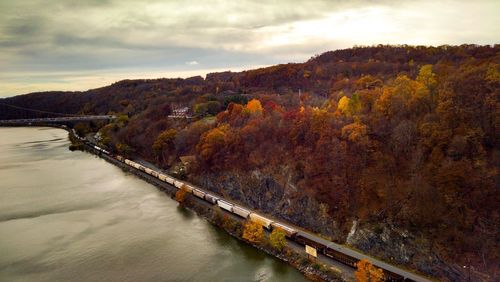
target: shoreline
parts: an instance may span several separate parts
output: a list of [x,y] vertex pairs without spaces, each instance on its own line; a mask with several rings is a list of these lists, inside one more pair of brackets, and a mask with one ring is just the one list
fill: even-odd
[[[326,265],[318,261],[313,261],[292,249],[291,247],[287,248],[290,254],[280,253],[269,246],[252,243],[245,240],[237,234],[228,230],[216,221],[214,217],[218,215],[214,205],[211,205],[198,199],[192,194],[186,192],[186,200],[180,204],[175,198],[175,193],[180,190],[174,186],[164,182],[145,173],[129,166],[99,151],[87,144],[83,143],[81,148],[76,149],[92,154],[121,169],[136,176],[154,186],[160,191],[168,195],[170,199],[179,203],[182,207],[192,211],[218,228],[219,228],[241,242],[249,245],[269,255],[282,261],[302,273],[306,279],[313,281],[350,281],[337,269]],[[69,128],[60,126],[48,126],[66,130],[70,136],[76,138],[73,133]],[[75,145],[74,139],[69,138],[72,145]]]
[[[348,264],[351,268],[345,266],[342,259],[337,260],[325,250],[325,256],[322,249],[318,249],[319,256],[314,258],[304,253],[303,247],[309,243],[303,239],[313,236],[312,247],[317,242],[329,248],[335,248],[346,249],[339,245],[316,236],[312,233],[305,234],[299,230],[298,238],[294,235],[286,238],[286,248],[280,252],[271,246],[269,239],[271,228],[264,229],[264,235],[261,241],[257,243],[251,242],[242,237],[242,223],[255,220],[247,218],[243,219],[235,215],[232,209],[228,212],[222,210],[223,206],[215,204],[204,197],[202,199],[192,192],[193,188],[202,189],[171,177],[158,169],[154,170],[119,156],[114,155],[86,139],[78,136],[70,127],[60,124],[38,124],[26,126],[31,127],[48,127],[62,129],[68,132],[68,138],[70,142],[69,150],[78,150],[87,152],[101,158],[110,163],[119,167],[123,170],[131,173],[154,186],[159,190],[169,195],[171,199],[176,200],[181,206],[190,210],[228,233],[235,238],[260,250],[288,264],[298,270],[307,278],[313,281],[352,281],[356,270],[353,266],[352,261]],[[385,272],[389,269],[397,269],[396,273],[401,272],[406,276],[393,277],[390,270],[385,278],[389,281],[407,280],[412,281],[432,281],[432,279],[425,278],[383,262],[361,253],[351,251],[346,254],[353,253],[353,258],[363,255],[358,260],[365,259],[377,262],[374,266],[382,268]],[[185,201],[179,200],[176,195],[180,190],[185,192]],[[171,182],[159,177],[159,174],[171,178]],[[234,229],[235,224],[239,226],[238,233]],[[16,128],[20,125],[11,125]],[[187,186],[192,191],[187,191]],[[252,209],[248,212],[255,213]],[[210,191],[206,190],[208,196]],[[378,264],[386,265],[380,267]],[[221,200],[228,201],[224,199],[216,198]],[[283,222],[286,226],[288,223]]]

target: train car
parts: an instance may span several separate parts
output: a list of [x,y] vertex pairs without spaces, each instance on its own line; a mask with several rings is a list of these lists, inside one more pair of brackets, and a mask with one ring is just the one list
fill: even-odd
[[[383,269],[384,275],[385,280],[388,281],[395,281],[393,282],[400,281],[405,281],[405,277],[404,277],[400,275],[387,270]],[[407,279],[406,281],[408,281]]]
[[130,165],[135,168],[139,170],[141,170],[141,167],[143,167],[139,164],[135,162],[131,161],[130,160]]
[[184,184],[185,183],[174,179],[173,184],[176,188],[181,189]]
[[166,182],[172,185],[174,185],[175,179],[167,175],[165,175]]
[[127,159],[126,160],[125,158],[124,163],[130,166],[132,166],[132,161],[131,161]]
[[356,265],[359,260],[354,257],[348,255],[343,252],[340,251],[341,247],[337,246],[333,244],[329,244],[324,251],[324,254],[329,257],[334,259],[335,260],[352,267],[356,269]]
[[164,182],[167,182],[167,176],[161,173],[159,173],[158,176],[159,179]]
[[106,150],[102,149],[102,152],[108,155],[110,155],[110,152]]
[[285,235],[289,238],[292,238],[297,232],[298,231],[293,228],[288,226],[277,222],[270,223],[272,224],[270,225],[274,228],[272,229],[277,228],[281,229],[287,234]]
[[126,161],[125,160],[122,156],[118,155],[115,156],[115,157],[118,161],[122,162]]
[[326,246],[322,241],[315,237],[307,233],[300,231],[298,231],[295,236],[295,240],[299,243],[304,245],[308,245],[315,248],[320,252],[324,253]]
[[142,171],[145,172],[146,172],[146,167],[142,166],[144,165],[137,164],[137,168]]
[[158,173],[155,171],[147,167],[145,167],[145,172],[150,175],[156,177],[158,177]]
[[185,184],[181,187],[185,190],[190,193],[193,193],[194,188],[195,190],[194,186],[190,185],[186,183],[183,183]]
[[257,222],[266,228],[266,229],[271,230],[271,224],[273,221],[265,217],[252,212],[249,216],[251,221]]
[[233,212],[233,206],[234,206],[233,204],[228,202],[224,200],[219,199],[217,202],[217,205],[223,209],[224,209],[230,212]]
[[198,198],[205,199],[205,197],[206,193],[198,189],[194,189],[193,191],[193,195],[197,196]]
[[250,210],[244,208],[237,205],[234,205],[233,208],[233,213],[237,215],[246,219],[247,219],[251,212]]
[[206,193],[205,196],[205,200],[206,200],[211,203],[213,204],[217,204],[217,202],[219,199],[220,198],[216,196],[208,193]]

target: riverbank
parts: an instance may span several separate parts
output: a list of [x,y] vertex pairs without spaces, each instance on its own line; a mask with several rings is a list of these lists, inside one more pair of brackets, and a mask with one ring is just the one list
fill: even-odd
[[[336,268],[327,265],[316,259],[306,257],[304,254],[300,253],[294,248],[288,247],[281,252],[274,249],[268,242],[268,234],[267,232],[265,241],[258,244],[249,242],[243,239],[240,232],[227,227],[238,225],[242,226],[243,220],[235,217],[210,204],[195,197],[191,194],[186,194],[186,199],[180,204],[184,207],[194,212],[209,222],[223,230],[235,238],[260,250],[288,264],[302,273],[304,276],[313,281],[348,281],[353,276],[345,276]],[[158,189],[168,195],[170,198],[175,200],[175,195],[179,190],[175,187],[145,173],[129,166],[99,151],[94,148],[79,141],[68,128],[59,127],[68,131],[72,143],[71,148],[85,151],[95,155],[116,166],[125,171],[133,174],[145,181],[153,185]],[[225,221],[224,223],[220,220],[223,215]]]
[[168,200],[165,193],[148,183],[92,154],[69,151],[68,132],[59,129],[42,127],[36,128],[19,127],[15,128],[0,128],[0,203],[0,281],[219,281],[222,277],[229,281],[281,281],[300,282],[307,281],[304,275],[284,262],[268,255],[234,238],[190,210],[180,207],[177,202]]

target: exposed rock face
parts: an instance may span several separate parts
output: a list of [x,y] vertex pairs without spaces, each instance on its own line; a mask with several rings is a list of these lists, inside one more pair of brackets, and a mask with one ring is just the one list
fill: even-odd
[[[338,240],[343,237],[335,221],[328,217],[327,209],[315,200],[298,192],[296,187],[291,183],[289,177],[274,177],[257,170],[246,173],[237,173],[207,174],[196,177],[197,182],[204,187],[232,199],[240,202],[252,208],[297,225]],[[282,167],[282,175],[288,175],[286,167]]]
[[440,277],[445,277],[451,281],[457,281],[466,280],[467,278],[458,266],[453,266],[449,265],[440,259],[437,255],[433,253],[428,242],[421,238],[417,238],[405,230],[398,229],[398,228],[389,224],[380,224],[376,226],[359,226],[353,234],[349,236],[348,244],[373,255],[398,265],[410,266],[428,275]]
[[327,209],[318,202],[297,190],[288,171],[287,167],[283,166],[276,171],[265,173],[259,170],[244,172],[226,172],[218,174],[213,173],[200,175],[193,175],[193,181],[208,189],[259,211],[329,237],[333,240],[339,242],[344,242],[360,250],[392,263],[417,269],[426,274],[437,277],[445,277],[452,282],[467,279],[463,270],[458,266],[449,265],[432,252],[430,245],[426,240],[416,237],[405,230],[401,230],[388,223],[382,223],[375,225],[362,224],[353,218],[350,230],[342,230],[337,223],[328,216]]

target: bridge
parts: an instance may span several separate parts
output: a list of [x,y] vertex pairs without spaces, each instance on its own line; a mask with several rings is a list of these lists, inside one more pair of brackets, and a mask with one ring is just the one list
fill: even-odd
[[[14,119],[0,119],[0,125],[42,125],[54,123],[73,122],[98,121],[98,120],[109,121],[116,119],[116,115],[91,115],[68,113],[61,113],[29,108],[0,102],[0,112],[0,116],[10,116],[17,117]],[[10,115],[1,115],[3,113],[10,113],[14,113]]]
[[96,121],[97,120],[108,120],[106,121],[112,120],[117,118],[113,115],[90,115],[86,116],[82,115],[82,116],[61,117],[53,118],[40,118],[22,119],[18,119],[0,120],[0,125],[21,125],[26,124],[30,125],[35,124],[45,124],[49,123],[68,122]]

